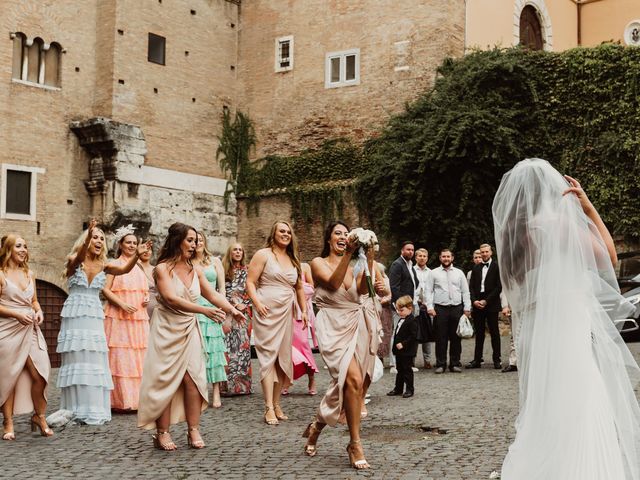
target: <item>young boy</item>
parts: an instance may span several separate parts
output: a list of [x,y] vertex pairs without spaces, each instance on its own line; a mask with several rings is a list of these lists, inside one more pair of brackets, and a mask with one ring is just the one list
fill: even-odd
[[[394,333],[393,346],[393,353],[396,357],[396,367],[398,371],[396,377],[395,388],[391,391],[386,394],[392,396],[402,395],[404,399],[414,396],[414,376],[412,368],[412,363],[417,351],[417,324],[415,319],[412,314],[413,308],[413,301],[410,296],[406,295],[401,297],[396,301],[395,306],[397,312],[400,318]],[[403,387],[406,387],[403,394]]]

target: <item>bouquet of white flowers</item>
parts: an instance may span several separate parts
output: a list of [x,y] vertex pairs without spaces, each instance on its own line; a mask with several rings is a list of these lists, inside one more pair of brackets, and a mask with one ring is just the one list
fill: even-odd
[[375,251],[379,251],[379,246],[376,234],[373,231],[361,228],[354,228],[349,234],[349,240],[356,239],[359,245],[357,250],[356,263],[354,267],[354,277],[357,277],[362,270],[365,274],[369,294],[371,298],[375,298],[375,292],[366,256],[366,252],[371,248]]

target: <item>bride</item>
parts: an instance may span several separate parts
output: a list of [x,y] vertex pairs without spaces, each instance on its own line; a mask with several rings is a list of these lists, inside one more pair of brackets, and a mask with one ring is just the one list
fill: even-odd
[[502,284],[513,310],[519,365],[519,392],[520,412],[516,420],[516,437],[504,461],[501,478],[505,480],[602,480],[640,480],[640,409],[633,389],[640,379],[640,370],[620,336],[614,322],[625,318],[634,308],[619,295],[613,268],[617,260],[612,238],[599,215],[576,180],[562,175],[543,159],[528,159],[520,162],[504,176],[493,203],[494,226]]

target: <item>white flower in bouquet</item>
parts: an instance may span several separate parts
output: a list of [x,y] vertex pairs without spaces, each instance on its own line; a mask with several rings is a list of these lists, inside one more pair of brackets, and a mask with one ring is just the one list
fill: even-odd
[[378,240],[376,235],[373,231],[365,229],[359,227],[351,230],[349,237],[350,239],[353,238],[357,239],[360,246],[364,248],[365,251],[370,248],[374,248],[374,252],[379,250]]
[[373,286],[371,275],[367,261],[366,252],[371,248],[373,248],[375,252],[379,250],[378,242],[376,234],[372,231],[358,227],[353,229],[349,234],[349,240],[356,239],[358,243],[357,253],[355,256],[356,260],[356,264],[354,267],[354,275],[357,276],[362,270],[365,273],[369,294],[372,298],[375,297],[375,292]]

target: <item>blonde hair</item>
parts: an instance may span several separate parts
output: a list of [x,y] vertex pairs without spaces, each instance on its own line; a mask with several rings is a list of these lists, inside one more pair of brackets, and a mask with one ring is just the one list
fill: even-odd
[[482,244],[481,244],[479,248],[481,249],[482,248],[490,248],[488,249],[492,250],[492,246],[490,244],[484,243]]
[[[207,240],[205,235],[198,231],[197,236],[202,236],[204,248],[202,254],[202,258],[200,259],[203,265],[207,266],[211,264],[213,258],[213,254],[208,250],[207,245]],[[196,259],[198,259],[198,255],[196,251]]]
[[415,254],[419,253],[423,253],[428,256],[428,250],[424,248],[420,248],[415,251]]
[[408,295],[404,295],[397,299],[395,303],[396,308],[409,307],[413,307],[413,299]]
[[246,253],[244,248],[241,243],[237,242],[230,244],[222,260],[223,267],[225,278],[231,281],[233,278],[234,267],[232,259],[232,251],[235,246],[239,245],[242,249],[243,254],[240,263],[243,267],[245,265]]
[[301,263],[299,257],[299,252],[297,238],[289,222],[281,220],[276,220],[273,224],[268,238],[266,244],[267,248],[272,248],[275,244],[275,233],[279,224],[284,224],[291,230],[291,242],[286,246],[286,251],[297,271],[299,278],[301,275]]
[[[12,255],[12,251],[18,239],[20,238],[24,240],[24,238],[13,232],[2,237],[0,244],[0,270],[6,273],[10,259]],[[27,255],[25,260],[18,265],[18,268],[22,269],[25,273],[29,274],[29,268],[28,264],[29,260],[28,249],[27,250]],[[26,246],[26,239],[25,244]]]
[[[64,269],[62,273],[62,278],[67,278],[68,268],[71,262],[71,259],[75,257],[82,248],[84,243],[85,243],[88,235],[88,230],[85,230],[77,239],[74,244],[70,252],[67,257],[64,265]],[[106,238],[103,247],[97,259],[106,265],[107,259],[107,253]],[[100,232],[104,237],[104,231],[98,228],[94,228],[93,233]]]

